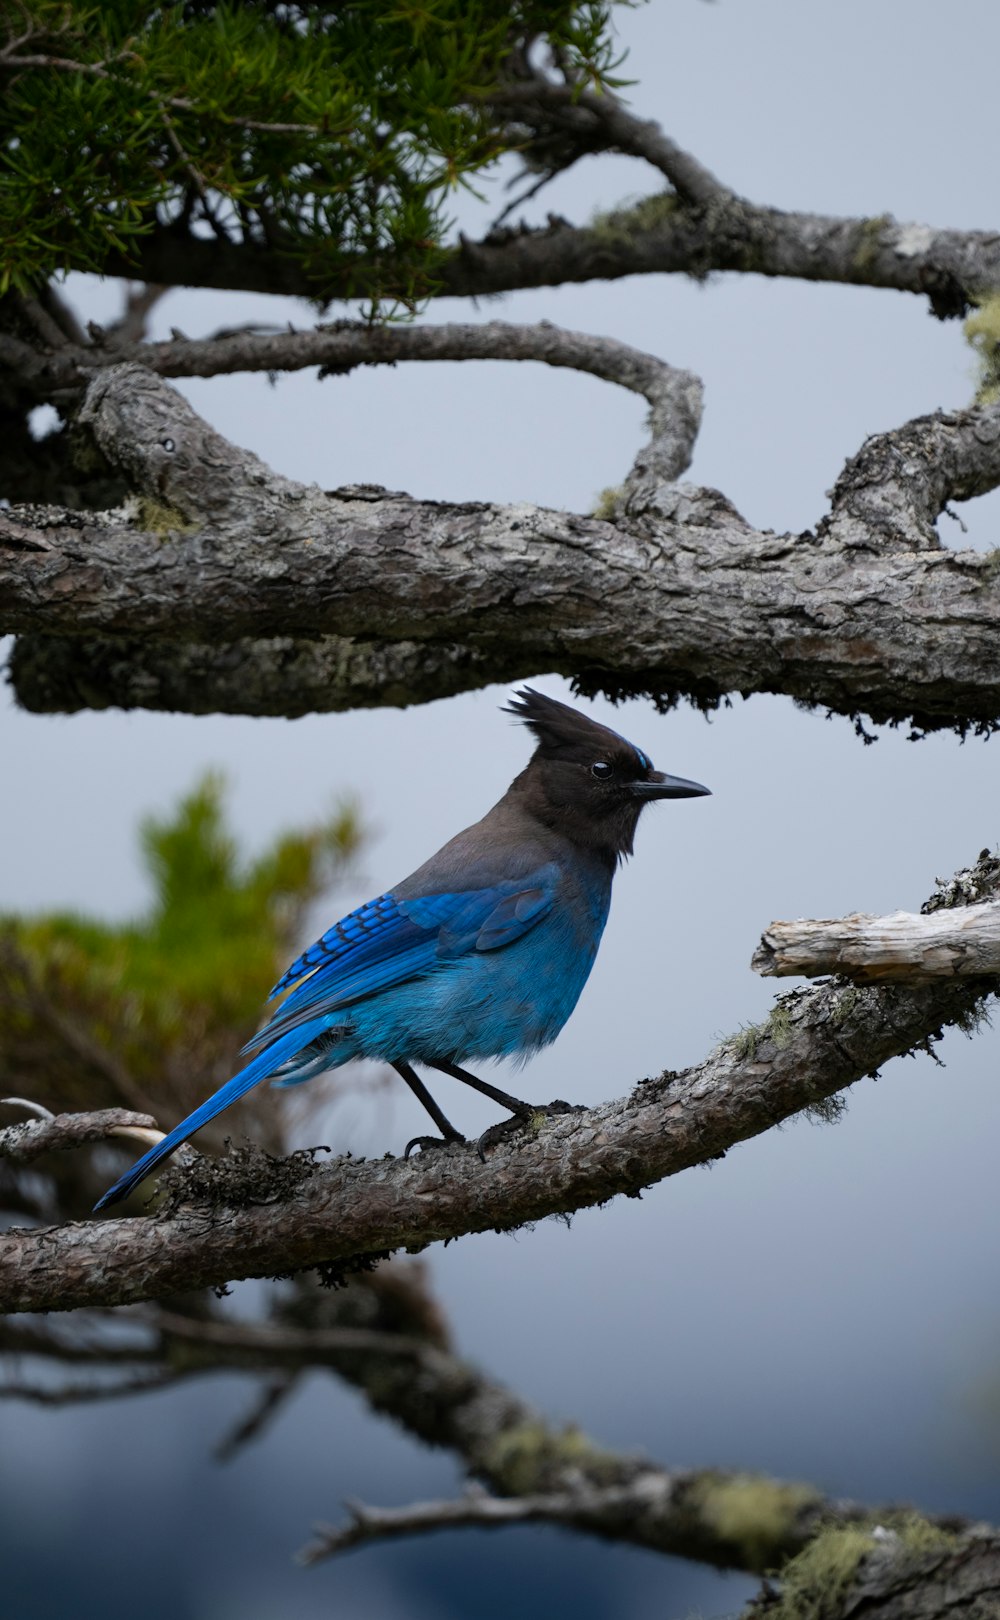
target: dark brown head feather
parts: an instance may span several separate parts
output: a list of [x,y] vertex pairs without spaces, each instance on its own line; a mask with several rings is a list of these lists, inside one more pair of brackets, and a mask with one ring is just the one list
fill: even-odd
[[529,687],[519,689],[510,704],[503,706],[502,712],[514,715],[532,731],[537,741],[536,758],[572,760],[589,763],[593,760],[617,758],[623,762],[627,760],[637,772],[650,766],[645,755],[619,734],[584,713]]

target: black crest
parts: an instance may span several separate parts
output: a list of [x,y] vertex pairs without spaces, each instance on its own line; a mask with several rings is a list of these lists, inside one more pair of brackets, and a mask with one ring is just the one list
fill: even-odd
[[619,734],[584,713],[529,687],[519,689],[510,705],[502,706],[502,712],[512,714],[532,731],[538,742],[537,754],[546,759],[587,761],[593,759],[626,756],[633,768],[648,769],[650,764],[643,754]]

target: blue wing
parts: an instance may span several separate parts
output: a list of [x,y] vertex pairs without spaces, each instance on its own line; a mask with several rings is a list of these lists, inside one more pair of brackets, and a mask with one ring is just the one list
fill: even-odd
[[552,908],[559,871],[553,864],[527,876],[480,889],[403,898],[387,893],[365,904],[337,923],[294,962],[272,991],[273,996],[308,973],[244,1050],[254,1051],[322,1013],[329,1014],[391,987],[429,972],[438,964],[471,951],[495,950],[519,938]]
[[147,1153],[105,1193],[94,1209],[101,1209],[126,1197],[158,1164],[200,1128],[253,1087],[283,1068],[293,1068],[295,1056],[331,1029],[331,1014],[390,986],[425,974],[441,963],[471,951],[490,951],[512,943],[543,918],[553,906],[559,870],[550,864],[525,877],[479,889],[407,899],[384,894],[339,921],[293,963],[272,991],[272,996],[306,976],[244,1050],[258,1055]]
[[384,894],[364,904],[336,923],[292,963],[268,994],[270,1000],[308,973],[321,966],[328,966],[353,952],[356,960],[374,959],[385,950],[392,955],[401,917],[397,902],[391,894]]

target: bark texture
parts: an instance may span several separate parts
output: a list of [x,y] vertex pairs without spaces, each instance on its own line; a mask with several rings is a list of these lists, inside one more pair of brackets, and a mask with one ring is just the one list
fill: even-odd
[[[724,193],[703,204],[687,204],[667,191],[634,207],[623,207],[584,227],[553,217],[547,228],[502,230],[478,242],[464,241],[441,264],[435,275],[437,296],[477,298],[513,290],[643,274],[680,273],[700,279],[719,271],[887,288],[927,297],[935,314],[944,319],[963,314],[972,298],[1000,285],[1000,239],[996,232],[938,229],[925,224],[897,221],[889,215],[850,218],[775,209]],[[284,254],[216,240],[186,238],[162,228],[138,240],[130,261],[108,259],[103,273],[155,283],[237,289],[312,297],[363,297],[376,286],[382,268],[349,259],[339,280],[330,279],[321,288]]]
[[828,1530],[780,1574],[779,1589],[768,1587],[744,1615],[749,1620],[854,1620],[860,1616],[889,1620],[995,1620],[1000,1610],[1000,1536],[984,1527],[964,1537],[937,1533],[915,1522],[899,1529],[879,1525],[867,1530]]
[[[144,493],[129,515],[21,508],[0,515],[0,631],[90,640],[96,701],[129,704],[158,694],[168,646],[193,643],[200,677],[190,701],[201,711],[215,703],[207,646],[224,641],[219,696],[233,684],[233,641],[271,639],[254,682],[258,691],[288,672],[314,682],[347,650],[326,640],[300,663],[287,657],[287,639],[351,638],[350,673],[375,700],[388,643],[410,643],[394,673],[427,655],[444,667],[449,689],[544,668],[575,675],[584,691],[646,692],[666,706],[682,695],[712,707],[729,692],[780,691],[835,711],[929,727],[992,728],[1000,717],[1000,579],[993,556],[942,549],[933,522],[947,501],[979,494],[1000,482],[1000,405],[926,417],[869,441],[838,479],[829,512],[814,532],[781,535],[753,530],[717,491],[667,483],[637,463],[608,521],[531,507],[432,503],[366,486],[324,493],[280,477],[212,431],[175,392],[146,369],[127,363],[101,372],[89,383],[83,414],[103,451]],[[41,642],[14,669],[35,707],[90,690],[75,658],[44,672]],[[274,687],[266,711],[342,706],[344,689]],[[157,645],[151,679],[122,656],[121,637]],[[120,650],[93,646],[111,636]]]
[[804,919],[772,922],[763,935],[751,964],[763,976],[799,976],[841,975],[859,983],[893,980],[918,982],[933,977],[1000,975],[1000,904],[992,902],[960,912],[939,912],[929,916],[900,912],[881,917],[857,913],[840,919]]

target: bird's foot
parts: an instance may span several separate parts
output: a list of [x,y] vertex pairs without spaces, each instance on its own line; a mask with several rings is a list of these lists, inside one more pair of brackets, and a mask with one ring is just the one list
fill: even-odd
[[456,1133],[452,1136],[417,1136],[409,1140],[404,1150],[403,1156],[406,1160],[415,1149],[419,1149],[421,1153],[431,1150],[435,1150],[455,1144],[466,1145],[466,1139],[460,1133]]
[[487,1151],[496,1147],[525,1130],[536,1133],[544,1118],[582,1111],[584,1105],[575,1105],[558,1099],[545,1104],[532,1105],[525,1104],[523,1110],[515,1113],[508,1119],[495,1124],[482,1133],[475,1144],[480,1161],[486,1162]]

